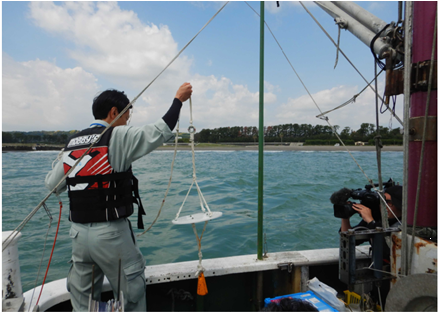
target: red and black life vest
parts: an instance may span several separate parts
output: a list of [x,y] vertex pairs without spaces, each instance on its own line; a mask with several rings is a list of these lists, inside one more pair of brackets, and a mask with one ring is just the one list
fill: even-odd
[[138,204],[138,229],[144,229],[142,218],[145,214],[138,190],[138,181],[134,176],[130,167],[126,172],[115,173],[109,162],[109,158],[108,154],[111,135],[114,128],[110,128],[100,137],[105,127],[92,127],[84,130],[70,138],[64,149],[63,159],[64,173],[67,173],[84,153],[92,143],[96,141],[94,146],[67,177],[66,180],[70,202],[70,211],[69,220],[78,223],[87,223],[109,221],[127,217],[133,214],[133,203]]

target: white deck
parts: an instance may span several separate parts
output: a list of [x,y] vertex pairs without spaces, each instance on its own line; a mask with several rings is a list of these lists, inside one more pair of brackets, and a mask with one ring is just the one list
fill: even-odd
[[[272,270],[278,269],[278,264],[287,263],[291,263],[295,266],[310,266],[317,265],[334,264],[338,263],[339,257],[339,248],[331,248],[329,249],[324,249],[269,253],[267,258],[261,261],[257,260],[257,255],[247,255],[203,260],[202,265],[206,270],[204,273],[206,277],[219,276],[231,274]],[[145,267],[145,275],[147,279],[147,285],[183,280],[193,279],[198,266],[198,260],[185,262],[164,264]],[[66,287],[66,278],[46,284],[39,303],[40,311],[44,311],[57,304],[71,299]],[[369,251],[369,246],[357,246],[357,258],[366,258]],[[23,294],[26,302],[25,311],[29,311],[29,306],[33,291],[33,289]],[[32,310],[37,300],[41,286],[35,288],[35,293],[31,304]],[[111,290],[108,280],[105,277],[104,282],[103,291],[107,291]]]

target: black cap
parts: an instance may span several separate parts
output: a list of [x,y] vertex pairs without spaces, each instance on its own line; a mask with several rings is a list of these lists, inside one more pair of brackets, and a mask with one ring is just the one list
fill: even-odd
[[396,207],[398,209],[401,211],[402,211],[402,186],[398,185],[397,185],[390,187],[385,190],[385,193],[387,193],[391,196],[391,200],[392,202]]

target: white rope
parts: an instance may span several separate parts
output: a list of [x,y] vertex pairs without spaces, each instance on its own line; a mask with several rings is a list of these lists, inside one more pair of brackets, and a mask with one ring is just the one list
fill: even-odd
[[[195,182],[198,190],[199,192],[199,196],[200,198],[203,202],[205,207],[209,213],[210,216],[213,213],[210,210],[210,209],[205,199],[197,182]],[[204,210],[203,212],[205,212]]]
[[208,221],[209,220],[205,221],[202,233],[200,237],[198,235],[196,228],[195,223],[193,223],[191,224],[194,231],[195,237],[196,235],[198,250],[199,262],[197,266],[197,271],[195,274],[195,276],[199,276],[200,273],[205,271],[205,269],[202,265],[202,261],[201,242],[202,238],[207,226]]
[[178,219],[185,203],[194,184],[195,184],[198,194],[200,202],[201,209],[204,214],[207,210],[210,217],[212,213],[202,193],[197,181],[196,173],[195,156],[195,152],[194,135],[196,130],[193,125],[192,106],[192,100],[193,99],[189,98],[190,118],[190,125],[188,128],[190,135],[190,139],[191,149],[192,155],[193,177],[192,183],[184,199],[182,204],[177,213],[175,219],[176,220]]
[[[211,217],[212,213],[209,208],[205,199],[198,184],[196,175],[195,156],[195,152],[194,135],[196,130],[193,125],[192,104],[192,100],[193,99],[189,98],[190,118],[190,125],[188,129],[190,135],[191,149],[192,155],[193,177],[191,185],[184,199],[182,204],[177,212],[175,220],[179,218],[180,214],[187,199],[194,184],[196,186],[202,212],[205,213],[207,209]],[[206,220],[204,224],[203,230],[200,237],[198,235],[195,223],[191,223],[197,242],[199,262],[197,266],[197,270],[194,276],[198,276],[206,270],[202,265],[202,261],[201,242],[203,235],[206,229],[207,224],[209,220]]]
[[184,199],[182,204],[178,212],[177,213],[176,218],[174,219],[178,219],[184,205],[192,188],[192,187],[195,182],[196,181],[193,181],[187,193],[185,198]]
[[203,204],[203,200],[201,196],[201,189],[200,189],[198,184],[195,180],[195,183],[197,190],[200,203],[200,206],[203,213],[207,212],[206,211],[206,209],[205,209]]

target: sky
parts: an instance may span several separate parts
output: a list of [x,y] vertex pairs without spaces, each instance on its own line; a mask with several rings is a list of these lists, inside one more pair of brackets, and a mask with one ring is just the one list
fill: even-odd
[[[150,83],[226,2],[149,1],[143,2],[8,2],[2,1],[2,131],[67,131],[87,128],[93,120],[91,109],[93,98],[103,91],[109,89],[123,90],[131,101]],[[170,106],[179,86],[186,82],[192,83],[193,124],[198,131],[208,128],[243,126],[259,126],[259,71],[260,39],[259,18],[250,7],[259,13],[260,3],[235,1],[228,4],[152,85],[141,96],[134,105],[131,125],[136,126],[153,123],[164,115]],[[322,111],[330,110],[350,99],[365,87],[366,83],[341,54],[335,69],[336,48],[298,2],[280,1],[280,8],[271,0],[265,3],[265,19],[288,58]],[[264,72],[264,126],[295,123],[329,125],[315,116],[320,113],[290,66],[270,32],[265,27]],[[327,115],[331,124],[356,129],[363,123],[375,123],[375,95],[369,88],[357,98],[356,102]],[[369,48],[347,31],[341,30],[340,47],[369,82],[374,76],[374,60]],[[396,20],[398,15],[398,1],[374,2],[356,2],[387,23]],[[305,5],[333,38],[337,41],[338,29],[331,17],[313,3],[306,1]],[[189,125],[189,100],[183,104],[180,120],[180,129],[184,131]],[[380,126],[395,128],[402,126],[387,112],[380,116]],[[402,119],[403,98],[399,95],[395,112]],[[384,74],[379,77],[379,94],[384,94]]]

